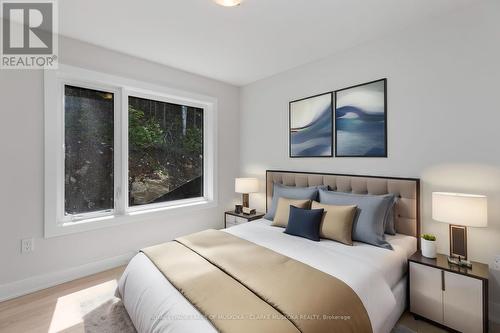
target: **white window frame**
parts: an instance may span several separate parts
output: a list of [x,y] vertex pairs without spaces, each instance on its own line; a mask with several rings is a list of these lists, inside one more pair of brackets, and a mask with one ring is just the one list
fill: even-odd
[[[45,206],[44,229],[46,238],[96,229],[120,224],[147,220],[157,217],[205,208],[217,207],[217,169],[216,165],[217,147],[217,99],[210,97],[107,74],[66,65],[60,64],[58,70],[44,70],[45,107]],[[128,96],[149,99],[158,101],[191,106],[203,109],[203,197],[128,207]],[[68,216],[64,216],[64,86],[68,85],[114,93],[114,209],[110,211],[102,211]]]

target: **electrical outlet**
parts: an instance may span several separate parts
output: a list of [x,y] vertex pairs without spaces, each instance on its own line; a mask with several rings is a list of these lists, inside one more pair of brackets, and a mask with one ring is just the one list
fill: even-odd
[[34,240],[33,238],[29,238],[27,239],[23,239],[21,242],[21,252],[24,253],[29,253],[34,251]]
[[495,257],[494,266],[493,268],[496,270],[500,270],[500,255],[498,255]]

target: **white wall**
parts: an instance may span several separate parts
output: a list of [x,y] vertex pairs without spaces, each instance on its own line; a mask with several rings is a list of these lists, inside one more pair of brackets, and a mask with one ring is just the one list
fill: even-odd
[[[274,169],[417,177],[422,179],[422,195],[423,231],[438,234],[438,252],[448,253],[448,225],[431,221],[431,192],[436,190],[481,193],[489,196],[489,227],[485,229],[469,229],[469,252],[472,259],[492,264],[495,255],[500,255],[500,106],[499,100],[500,64],[500,1],[485,1],[459,12],[424,23],[420,26],[397,32],[383,40],[374,41],[324,59],[254,83],[244,87],[241,93],[241,174],[264,178],[266,169]],[[377,79],[388,77],[388,158],[315,158],[289,159],[288,154],[288,101]],[[500,271],[492,271],[490,285],[492,300],[500,305]],[[264,192],[251,196],[254,207],[265,209]],[[325,42],[335,43],[334,36]]]
[[[225,206],[230,205],[234,194],[233,179],[238,175],[239,123],[239,88],[216,81],[100,48],[70,39],[62,38],[60,42],[60,58],[63,63],[192,92],[212,96],[218,99],[218,129],[218,135],[219,207],[137,223],[123,225],[72,235],[47,239],[43,239],[43,157],[43,132],[43,72],[30,70],[0,70],[0,172],[1,178],[0,202],[0,299],[3,293],[15,293],[20,289],[34,287],[38,284],[50,282],[53,277],[62,278],[72,275],[55,273],[87,264],[125,254],[130,254],[143,247],[169,240],[177,236],[208,228],[219,228],[223,226],[223,213]],[[35,251],[30,254],[20,254],[21,239],[35,237]],[[24,283],[11,284],[12,282],[28,278]]]

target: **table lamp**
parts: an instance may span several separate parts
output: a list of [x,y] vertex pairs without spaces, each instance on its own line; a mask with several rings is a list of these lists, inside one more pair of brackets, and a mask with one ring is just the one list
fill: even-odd
[[257,179],[255,178],[236,178],[235,181],[235,192],[237,193],[241,193],[242,195],[242,201],[243,207],[249,208],[249,193],[254,193],[259,191],[259,184]]
[[467,226],[472,227],[487,227],[487,196],[479,195],[456,193],[432,192],[432,218],[437,221],[449,224],[450,250],[450,255],[447,262],[462,266],[471,267],[471,263],[467,259]]

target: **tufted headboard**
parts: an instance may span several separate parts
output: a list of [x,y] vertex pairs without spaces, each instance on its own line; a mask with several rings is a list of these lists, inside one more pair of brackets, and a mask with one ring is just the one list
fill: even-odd
[[395,225],[397,233],[405,234],[416,237],[420,234],[420,180],[413,178],[403,178],[372,176],[366,176],[338,174],[288,171],[266,170],[266,211],[270,206],[272,199],[274,183],[279,183],[284,185],[302,187],[321,185],[328,185],[331,190],[342,192],[349,192],[359,194],[371,194],[378,195],[392,193],[396,195],[398,199],[395,208]]

